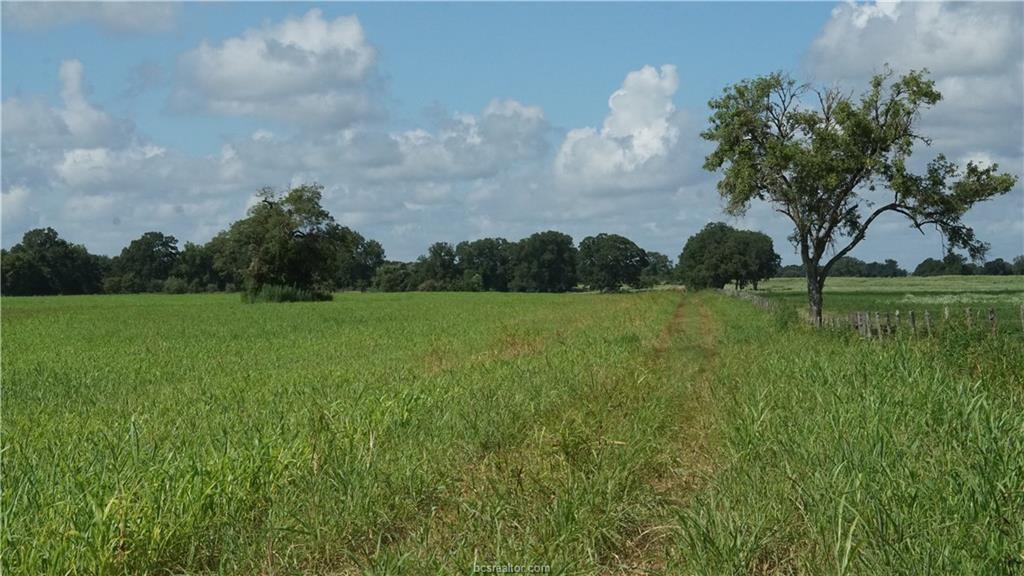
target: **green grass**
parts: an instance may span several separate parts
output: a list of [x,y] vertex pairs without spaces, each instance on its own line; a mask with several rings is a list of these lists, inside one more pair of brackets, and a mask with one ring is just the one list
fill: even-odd
[[[826,314],[843,315],[853,312],[894,312],[899,309],[904,315],[913,309],[920,319],[927,309],[935,319],[944,317],[944,309],[949,309],[951,317],[959,321],[964,319],[966,310],[970,308],[974,314],[980,313],[983,319],[987,319],[987,311],[991,308],[996,315],[998,326],[1010,331],[1022,331],[1021,307],[1024,303],[1024,276],[941,276],[874,279],[870,278],[829,278],[826,282],[824,294],[824,309]],[[785,305],[802,311],[807,308],[806,280],[797,278],[778,278],[764,283],[758,292]]]
[[1024,556],[1024,340],[1013,334],[982,335],[950,330],[935,338],[864,341],[788,323],[745,302],[716,295],[654,291],[628,294],[338,294],[333,302],[248,306],[231,294],[10,298],[2,300],[2,571],[6,574],[232,574],[467,573],[475,563],[541,564],[560,574],[655,573],[673,574],[794,573],[816,574],[1020,573]]

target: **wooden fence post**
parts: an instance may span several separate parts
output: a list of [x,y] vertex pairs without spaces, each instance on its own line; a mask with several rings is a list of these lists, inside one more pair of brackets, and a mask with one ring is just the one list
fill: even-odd
[[988,319],[992,332],[996,332],[996,317],[993,308],[988,308]]
[[924,314],[925,326],[926,326],[927,336],[931,337],[932,333],[932,320],[931,316],[930,311],[926,310]]
[[943,309],[943,321],[944,323],[948,322],[950,315],[948,306],[944,306]]
[[893,328],[891,322],[891,318],[890,313],[886,310],[885,317],[886,327],[886,331],[888,335],[892,335],[894,333]]
[[874,315],[875,326],[877,331],[877,335],[878,339],[882,339],[883,334],[882,327],[880,319],[880,313],[875,310]]
[[909,321],[911,329],[912,335],[915,336],[917,335],[917,331],[916,324],[915,314],[914,310],[909,310]]

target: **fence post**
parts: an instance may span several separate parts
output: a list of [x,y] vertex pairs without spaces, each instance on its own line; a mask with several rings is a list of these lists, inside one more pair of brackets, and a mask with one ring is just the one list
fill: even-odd
[[926,310],[924,313],[924,317],[927,334],[928,337],[931,337],[932,333],[932,320],[931,316],[930,311]]
[[988,319],[992,332],[996,332],[996,317],[993,308],[988,308]]
[[893,335],[893,328],[891,323],[891,319],[890,312],[886,311],[885,315],[886,331],[888,335]]
[[896,310],[894,316],[895,314],[895,328],[894,333],[898,334],[901,328],[901,319],[900,314],[901,314],[899,310]]
[[916,336],[917,332],[915,314],[914,310],[909,310],[909,321],[911,329],[912,335]]
[[944,323],[948,322],[950,316],[949,307],[944,305],[943,310],[943,319]]
[[875,326],[877,331],[877,335],[878,339],[882,339],[883,335],[881,322],[880,319],[880,313],[875,310],[874,315]]

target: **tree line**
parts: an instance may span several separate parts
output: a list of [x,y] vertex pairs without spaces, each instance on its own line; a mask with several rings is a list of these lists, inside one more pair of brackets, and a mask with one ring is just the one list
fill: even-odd
[[[912,273],[900,267],[895,260],[887,259],[883,262],[868,262],[852,257],[844,257],[837,260],[830,274],[834,277],[855,277],[878,278],[904,277],[911,275],[918,277],[952,275],[1024,275],[1024,255],[1019,255],[1010,262],[1000,258],[977,263],[970,262],[966,257],[956,253],[948,253],[943,259],[927,258],[915,267]],[[777,277],[805,277],[806,271],[802,265],[786,265],[779,270]]]
[[774,275],[779,259],[768,236],[758,232],[736,230],[722,223],[712,223],[688,241],[675,266],[667,255],[643,249],[624,236],[604,233],[586,237],[576,246],[570,235],[551,230],[536,233],[517,241],[489,237],[457,243],[436,242],[414,262],[387,261],[382,244],[338,223],[321,205],[322,186],[303,185],[283,193],[264,188],[245,216],[204,244],[188,242],[181,248],[175,236],[150,231],[131,241],[116,257],[90,254],[84,246],[65,241],[51,228],[27,231],[20,243],[0,253],[3,295],[32,295],[164,292],[168,293],[240,291],[249,299],[288,300],[328,299],[334,290],[563,292],[579,289],[614,291],[623,287],[642,288],[660,284],[684,282],[696,288],[755,284]]

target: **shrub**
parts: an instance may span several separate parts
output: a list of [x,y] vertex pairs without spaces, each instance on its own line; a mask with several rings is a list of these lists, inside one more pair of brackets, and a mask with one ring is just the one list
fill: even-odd
[[304,289],[292,286],[272,285],[264,285],[256,289],[248,289],[242,293],[242,300],[246,303],[279,302],[322,301],[329,301],[333,299],[332,293]]

